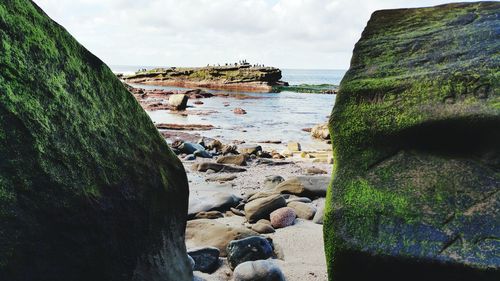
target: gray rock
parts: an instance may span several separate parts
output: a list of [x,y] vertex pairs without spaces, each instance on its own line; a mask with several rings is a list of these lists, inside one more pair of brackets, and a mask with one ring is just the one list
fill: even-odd
[[231,181],[237,178],[237,176],[236,175],[232,175],[228,174],[230,175],[219,175],[208,177],[205,180],[209,182],[226,182]]
[[192,154],[190,154],[186,156],[183,158],[183,160],[188,161],[192,161],[196,159],[196,156]]
[[239,240],[235,240],[230,242],[227,247],[227,257],[230,268],[233,269],[238,265],[244,262],[249,261],[253,261],[258,260],[267,259],[273,256],[274,254],[272,242],[265,238],[258,236],[254,236]]
[[275,194],[268,197],[260,198],[247,203],[244,208],[246,219],[251,223],[259,220],[260,219],[269,219],[269,214],[275,210],[286,206],[286,201],[282,195]]
[[324,210],[325,205],[325,201],[324,199],[317,201],[317,209],[316,213],[313,218],[313,222],[319,224],[323,224]]
[[183,94],[175,94],[170,96],[168,101],[170,106],[171,106],[176,110],[185,110],[187,106],[187,103],[189,98],[187,95]]
[[242,168],[238,168],[222,164],[209,162],[202,162],[204,163],[200,163],[193,165],[193,168],[200,172],[205,172],[209,170],[212,170],[216,172],[227,172],[231,173],[240,172],[244,172],[247,170]]
[[242,198],[230,193],[219,192],[210,195],[202,196],[190,196],[189,202],[188,215],[192,217],[198,213],[202,212],[215,211],[225,211],[229,209],[238,205]]
[[263,186],[264,184],[264,189],[273,189],[279,184],[284,181],[284,178],[280,176],[275,175],[273,176],[267,176],[264,181]]
[[198,271],[206,273],[212,273],[218,269],[219,265],[219,260],[220,252],[218,248],[212,247],[206,247],[202,248],[189,249],[188,254],[195,262],[194,271]]
[[191,266],[191,269],[194,270],[195,268],[196,263],[194,259],[188,254],[188,259]]
[[298,197],[293,195],[286,199],[287,203],[288,204],[292,202],[299,202],[306,203],[310,203],[313,201],[309,198],[305,197]]
[[286,281],[284,274],[275,262],[271,260],[259,260],[257,261],[251,261],[242,263],[235,268],[234,273],[234,280],[237,281]]

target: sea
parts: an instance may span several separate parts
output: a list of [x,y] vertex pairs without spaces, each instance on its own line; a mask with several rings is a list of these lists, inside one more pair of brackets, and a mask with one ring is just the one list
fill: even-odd
[[[269,93],[255,93],[207,90],[211,92],[222,92],[230,94],[242,94],[257,97],[257,99],[244,99],[217,97],[203,99],[203,105],[196,105],[189,102],[187,111],[191,110],[213,112],[208,115],[185,115],[174,114],[167,111],[147,112],[154,123],[199,124],[209,124],[215,126],[213,130],[197,132],[204,136],[219,139],[224,142],[241,141],[248,143],[259,143],[265,141],[281,141],[282,144],[264,144],[264,149],[281,151],[285,149],[288,142],[299,142],[304,150],[320,150],[330,148],[325,142],[315,140],[303,129],[310,128],[315,125],[327,122],[335,101],[335,95],[323,94],[311,94],[291,92]],[[283,80],[292,85],[309,84],[313,85],[326,84],[339,85],[344,75],[347,70],[282,69]],[[151,66],[110,66],[115,73],[133,73],[139,69],[151,69]],[[178,90],[179,88],[133,84],[133,86],[151,89]],[[242,108],[248,113],[244,115],[237,115],[233,113],[234,108]],[[229,102],[229,107],[223,104]]]

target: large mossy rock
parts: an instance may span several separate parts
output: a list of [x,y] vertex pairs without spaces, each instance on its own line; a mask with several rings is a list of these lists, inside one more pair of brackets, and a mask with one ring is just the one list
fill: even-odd
[[430,8],[379,11],[374,13],[355,48],[350,69],[342,82],[330,122],[335,159],[334,178],[328,194],[326,221],[324,229],[330,280],[499,280],[500,272],[500,38],[500,2],[483,2],[444,5]]
[[154,280],[191,280],[192,276],[184,245],[184,232],[186,220],[188,196],[187,180],[183,167],[165,143],[144,111],[105,64],[89,52],[33,3],[27,0],[0,1],[0,280],[25,281]]

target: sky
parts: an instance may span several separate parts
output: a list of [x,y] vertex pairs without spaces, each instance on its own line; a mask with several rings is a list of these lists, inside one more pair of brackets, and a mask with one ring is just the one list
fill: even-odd
[[451,2],[439,0],[140,0],[72,0],[68,1],[54,0],[34,0],[49,16],[63,26],[82,44],[109,65],[154,66],[199,66],[238,61],[244,59],[250,62],[284,68],[307,69],[348,69],[353,46],[358,40],[372,12],[384,9],[430,6]]

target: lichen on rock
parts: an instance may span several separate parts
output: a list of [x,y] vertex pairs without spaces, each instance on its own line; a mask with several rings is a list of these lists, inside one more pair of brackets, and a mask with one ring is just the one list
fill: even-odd
[[0,2],[0,280],[20,281],[37,280],[149,280],[192,280],[192,274],[186,254],[184,240],[188,196],[187,179],[181,163],[168,147],[138,103],[104,63],[84,48],[63,28],[53,21],[31,0],[13,0]]
[[330,120],[335,161],[333,181],[329,190],[325,216],[325,244],[331,280],[361,280],[366,279],[399,280],[493,280],[500,272],[500,191],[500,92],[500,43],[498,39],[500,3],[496,2],[477,2],[445,5],[427,8],[378,11],[373,14],[355,48],[350,68],[342,82]]

